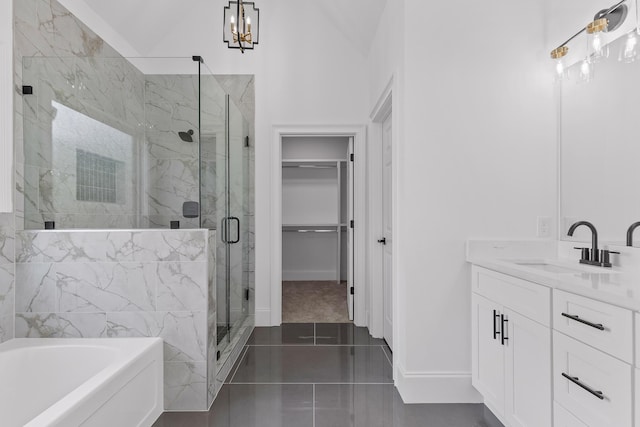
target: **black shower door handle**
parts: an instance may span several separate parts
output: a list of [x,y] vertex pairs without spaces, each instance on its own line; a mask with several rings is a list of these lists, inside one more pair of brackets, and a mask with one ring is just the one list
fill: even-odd
[[234,244],[239,242],[240,240],[240,219],[237,217],[230,217],[228,218],[229,222],[234,221],[236,224],[236,239],[234,240],[229,240],[228,243],[230,244]]

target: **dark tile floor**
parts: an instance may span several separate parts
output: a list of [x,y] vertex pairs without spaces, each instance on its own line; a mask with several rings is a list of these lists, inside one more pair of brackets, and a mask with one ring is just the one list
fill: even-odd
[[164,413],[152,427],[497,427],[501,425],[483,405],[471,404],[436,404],[404,405],[393,383],[392,378],[391,353],[383,341],[370,336],[367,329],[356,327],[351,324],[284,324],[280,327],[255,329],[209,412]]

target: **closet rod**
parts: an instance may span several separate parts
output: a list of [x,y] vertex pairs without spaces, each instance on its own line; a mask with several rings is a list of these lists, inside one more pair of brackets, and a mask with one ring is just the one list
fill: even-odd
[[285,168],[299,168],[318,169],[335,169],[338,167],[335,165],[284,165],[283,163],[282,167]]
[[288,232],[309,233],[336,233],[337,231],[338,230],[333,230],[313,229],[286,229],[282,231],[284,232]]

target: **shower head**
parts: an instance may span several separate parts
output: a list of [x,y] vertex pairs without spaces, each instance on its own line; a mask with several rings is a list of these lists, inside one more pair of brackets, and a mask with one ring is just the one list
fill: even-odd
[[194,131],[191,129],[190,129],[186,132],[178,132],[179,137],[184,141],[187,142],[193,142],[193,137]]

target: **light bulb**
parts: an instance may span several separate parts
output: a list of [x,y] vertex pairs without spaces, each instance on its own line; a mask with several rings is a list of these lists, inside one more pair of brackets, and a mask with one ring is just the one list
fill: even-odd
[[604,42],[601,33],[595,33],[591,35],[591,41],[590,45],[591,49],[591,55],[592,61],[596,62],[603,58],[608,57],[609,51],[608,46],[603,44]]
[[568,54],[569,48],[563,45],[553,50],[550,55],[553,60],[554,58],[555,64],[555,80],[558,81],[563,79],[568,76],[566,67],[564,63],[564,59],[563,58]]
[[247,27],[247,32],[250,33],[251,33],[251,21],[250,17],[247,17],[246,21]]
[[235,19],[236,18],[232,15],[231,14],[230,21],[231,32],[234,33],[236,32]]
[[636,29],[630,33],[628,35],[623,46],[620,51],[619,58],[618,58],[620,62],[628,63],[632,63],[637,59],[638,55],[638,51],[637,47],[638,43],[638,35]]
[[579,76],[579,80],[584,83],[587,83],[591,81],[593,77],[593,64],[588,60],[590,59],[585,58],[582,62],[580,67]]
[[560,58],[555,61],[555,81],[559,81],[564,80],[567,76],[567,70],[565,66],[564,62],[562,58]]

